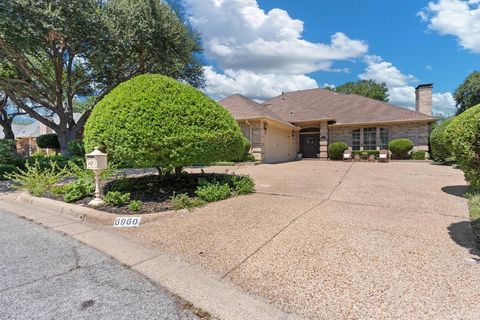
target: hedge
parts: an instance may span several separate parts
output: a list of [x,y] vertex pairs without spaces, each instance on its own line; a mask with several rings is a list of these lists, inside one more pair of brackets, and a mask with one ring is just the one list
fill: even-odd
[[390,141],[388,145],[390,151],[395,155],[403,159],[403,158],[407,156],[409,152],[413,149],[414,145],[412,141],[409,139],[403,138],[399,138],[401,139],[395,139]]
[[60,143],[59,143],[57,134],[45,134],[37,137],[36,142],[38,147],[44,149],[53,149],[57,150],[60,149]]
[[379,150],[356,150],[351,152],[353,156],[358,155],[362,156],[363,154],[374,155],[376,157],[378,157],[380,152]]
[[348,145],[343,142],[333,142],[335,143],[331,143],[328,147],[328,154],[330,159],[335,160],[340,160],[344,157],[343,156],[344,151],[348,149]]
[[452,122],[453,118],[451,118],[446,120],[437,126],[432,131],[430,137],[430,143],[431,147],[432,159],[437,162],[446,162],[447,160],[452,158],[452,136],[448,135],[446,131],[451,122]]
[[465,173],[465,178],[473,188],[480,188],[480,105],[468,109],[453,119],[447,127],[444,134],[451,137],[451,149],[456,160],[458,167]]
[[211,163],[215,161],[232,161],[242,156],[244,148],[243,137],[239,126],[226,109],[196,89],[166,76],[151,74],[145,74],[134,78],[120,84],[102,99],[94,108],[85,126],[84,137],[85,151],[90,152],[98,146],[108,153],[110,160],[134,167],[155,167],[167,170],[196,163]]

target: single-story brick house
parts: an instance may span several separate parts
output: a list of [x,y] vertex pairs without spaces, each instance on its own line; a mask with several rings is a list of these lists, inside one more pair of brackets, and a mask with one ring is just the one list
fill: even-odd
[[312,89],[283,93],[279,96],[260,104],[246,97],[236,94],[219,101],[232,115],[238,122],[244,135],[252,144],[252,151],[257,160],[267,163],[274,163],[294,160],[300,152],[304,158],[328,159],[328,143],[344,142],[354,150],[378,150],[386,148],[390,140],[398,138],[407,138],[413,140],[416,150],[429,150],[429,138],[431,126],[435,119],[432,115],[432,84],[423,84],[416,87],[416,111],[410,110],[387,103],[353,94],[346,95],[336,93],[326,89]]

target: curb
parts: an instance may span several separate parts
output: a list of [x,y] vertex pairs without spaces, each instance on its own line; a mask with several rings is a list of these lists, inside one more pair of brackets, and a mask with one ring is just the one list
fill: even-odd
[[[28,206],[30,210],[15,210],[15,214],[29,219],[44,226],[63,233],[85,244],[94,248],[115,259],[129,268],[138,272],[166,289],[216,318],[238,320],[246,319],[259,320],[269,319],[284,320],[297,319],[295,315],[288,314],[276,308],[259,297],[244,292],[230,284],[207,272],[199,266],[191,265],[179,259],[149,248],[137,242],[130,240],[124,235],[107,228],[106,224],[111,225],[111,218],[101,218],[98,214],[117,216],[113,214],[98,211],[93,209],[80,207],[50,199],[33,197],[27,194],[22,194],[10,200],[16,205]],[[42,213],[38,208],[47,209]]]
[[[63,214],[68,215],[80,220],[95,223],[100,223],[104,225],[111,225],[115,219],[121,216],[108,212],[96,210],[92,208],[71,204],[56,200],[45,198],[35,197],[23,192],[15,200],[23,202],[26,204],[31,205],[50,210],[55,210]],[[156,213],[141,214],[143,224],[154,221],[160,216],[174,212],[172,210]]]

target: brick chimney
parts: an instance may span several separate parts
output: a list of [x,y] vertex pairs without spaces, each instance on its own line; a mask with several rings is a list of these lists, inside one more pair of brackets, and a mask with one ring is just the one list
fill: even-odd
[[433,84],[431,83],[429,84],[421,84],[416,87],[416,111],[427,115],[432,115],[432,92]]

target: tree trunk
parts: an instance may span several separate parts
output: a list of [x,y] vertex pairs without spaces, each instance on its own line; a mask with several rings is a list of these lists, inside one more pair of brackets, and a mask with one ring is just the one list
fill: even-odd
[[183,171],[183,167],[175,167],[175,175],[179,176],[182,172]]
[[14,133],[12,127],[12,123],[10,122],[6,123],[2,123],[1,125],[3,129],[4,137],[4,139],[9,139],[14,140],[15,138]]

